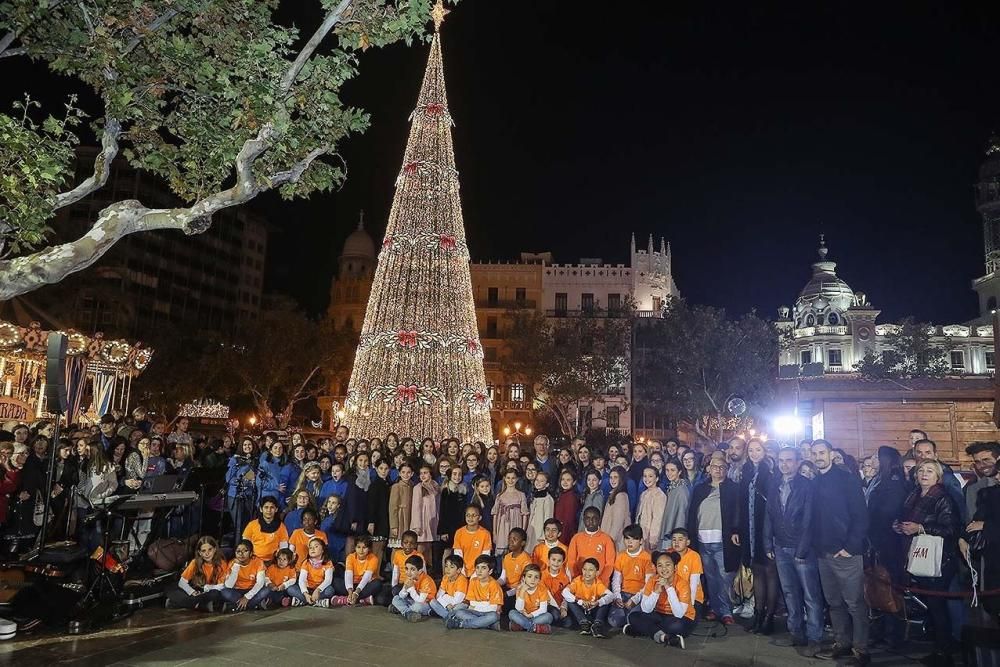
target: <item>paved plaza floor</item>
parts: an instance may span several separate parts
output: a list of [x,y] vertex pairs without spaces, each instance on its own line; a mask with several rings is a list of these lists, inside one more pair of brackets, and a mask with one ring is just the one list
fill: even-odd
[[[137,613],[130,621],[87,637],[50,636],[0,644],[0,664],[23,666],[63,664],[159,667],[186,666],[267,665],[275,667],[317,667],[322,664],[467,666],[559,665],[573,667],[608,665],[682,665],[686,667],[829,665],[833,662],[800,658],[792,649],[771,644],[771,638],[752,635],[735,625],[723,635],[722,625],[701,624],[683,650],[656,645],[649,640],[616,636],[603,640],[583,637],[569,630],[557,630],[550,636],[480,630],[446,630],[438,619],[411,624],[381,608],[335,609],[298,608],[271,612],[250,612],[221,616],[182,611],[146,610]],[[911,665],[928,647],[910,644],[905,655],[873,651],[873,664],[885,666]]]

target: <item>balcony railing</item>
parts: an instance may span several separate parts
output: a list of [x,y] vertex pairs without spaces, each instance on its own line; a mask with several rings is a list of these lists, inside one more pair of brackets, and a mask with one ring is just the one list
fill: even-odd
[[492,403],[492,409],[497,410],[522,410],[527,411],[531,409],[531,402],[527,400],[521,401],[514,401],[494,400]]
[[535,308],[538,303],[534,300],[501,300],[475,299],[475,306],[479,308],[514,309],[527,308]]
[[[608,317],[615,318],[627,316],[628,312],[623,309],[615,309],[607,310],[594,308],[590,309],[570,310],[566,309],[552,309],[544,311],[547,317],[562,318],[591,317]],[[647,317],[652,317],[652,314]]]

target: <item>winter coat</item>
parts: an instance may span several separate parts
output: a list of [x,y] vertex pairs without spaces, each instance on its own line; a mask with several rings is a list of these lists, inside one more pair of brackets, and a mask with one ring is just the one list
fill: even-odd
[[412,496],[414,488],[410,482],[398,481],[390,489],[388,508],[389,526],[389,534],[391,538],[400,539],[405,531],[410,530],[411,522],[411,509]]
[[367,511],[367,525],[373,525],[372,536],[378,538],[388,538],[390,522],[389,517],[389,504],[390,490],[388,481],[374,474],[371,480],[367,495],[368,506]]
[[594,507],[601,512],[603,518],[605,503],[605,495],[600,489],[591,493],[583,493],[579,520],[577,530],[579,532],[584,530],[583,521],[583,512],[589,507]]
[[660,532],[661,538],[669,542],[673,531],[678,528],[687,528],[688,510],[690,502],[691,488],[687,481],[684,477],[680,477],[675,485],[667,490],[667,499]]
[[629,495],[623,489],[615,498],[613,502],[609,493],[602,517],[600,529],[614,540],[618,552],[624,550],[623,530],[631,521],[631,507]]
[[439,511],[440,493],[436,484],[432,486],[432,490],[425,488],[421,483],[413,488],[411,496],[411,510],[410,529],[417,534],[418,542],[425,543],[436,541],[439,533]]
[[659,550],[663,518],[667,500],[666,496],[658,486],[653,486],[645,490],[640,496],[639,505],[636,515],[636,521],[641,527],[643,531],[643,547],[649,551]]
[[555,501],[550,494],[546,493],[543,496],[535,495],[532,500],[529,515],[527,529],[527,539],[525,551],[531,552],[538,543],[544,540],[544,522],[554,516]]
[[526,529],[528,517],[528,504],[525,495],[517,489],[504,491],[496,497],[492,510],[493,518],[493,539],[494,547],[498,551],[507,549],[509,531],[514,527]]
[[[727,478],[719,484],[722,538],[724,561],[724,568],[726,572],[735,572],[739,570],[741,558],[741,548],[732,542],[732,535],[738,535],[739,504],[739,486]],[[698,550],[700,543],[698,531],[698,512],[701,505],[709,495],[713,487],[710,479],[707,483],[700,484],[693,489],[688,516],[688,526],[692,547]]]
[[580,514],[580,499],[573,489],[561,493],[555,501],[553,516],[562,523],[562,529],[561,540],[564,544],[568,544],[577,531],[578,521]]
[[446,484],[440,493],[440,507],[438,529],[439,534],[446,537],[446,541],[450,544],[454,537],[455,531],[465,525],[464,515],[467,504],[466,499],[467,491],[465,485],[459,485],[458,490],[451,491]]
[[[744,469],[740,479],[739,524],[741,557],[743,565],[748,567],[752,564],[767,564],[768,560],[764,540],[764,526],[768,502],[767,494],[770,487],[773,474],[769,463],[766,459],[756,466],[749,459],[744,465]],[[754,488],[753,515],[750,514],[750,488],[756,472],[756,481]],[[754,540],[750,539],[752,521]]]

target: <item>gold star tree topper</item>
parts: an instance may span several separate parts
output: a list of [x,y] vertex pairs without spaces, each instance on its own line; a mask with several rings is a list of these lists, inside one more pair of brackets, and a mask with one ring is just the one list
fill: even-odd
[[438,0],[432,10],[431,15],[435,25],[435,31],[439,31],[446,15],[450,13],[450,10],[445,9],[442,0]]

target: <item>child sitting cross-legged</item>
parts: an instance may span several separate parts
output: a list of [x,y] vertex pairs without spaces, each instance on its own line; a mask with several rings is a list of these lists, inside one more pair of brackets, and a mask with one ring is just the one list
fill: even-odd
[[221,597],[225,601],[224,610],[242,611],[246,609],[255,609],[268,593],[265,587],[265,568],[263,562],[253,554],[253,542],[243,539],[236,545],[234,559],[230,564],[229,574],[224,583],[224,587],[220,592]]
[[420,570],[426,570],[426,568],[423,557],[417,550],[417,536],[415,531],[407,530],[402,533],[400,543],[400,548],[393,549],[391,560],[392,565],[391,586],[391,592],[393,596],[398,595],[402,587],[401,582],[405,577],[405,564],[411,557],[415,556],[420,559],[421,563]]
[[628,618],[628,623],[623,629],[623,634],[630,636],[648,636],[658,643],[685,648],[684,638],[691,633],[695,623],[695,608],[691,598],[689,581],[682,577],[677,576],[676,567],[681,557],[677,554],[672,552],[654,553],[656,572],[655,577],[649,580],[643,590],[640,608],[632,611]]
[[266,582],[265,587],[268,593],[260,602],[259,608],[264,610],[278,606],[288,606],[291,600],[287,593],[288,588],[295,584],[298,576],[296,569],[293,565],[296,557],[290,548],[278,549],[275,558],[275,562],[265,570]]
[[611,589],[616,596],[609,612],[609,625],[613,628],[623,627],[630,612],[640,601],[642,588],[654,575],[654,567],[650,555],[643,547],[643,528],[637,524],[626,526],[623,532],[624,548],[616,556]]
[[321,539],[313,538],[308,545],[308,558],[300,565],[298,581],[287,589],[290,600],[291,606],[310,605],[324,607],[328,607],[335,590],[333,586],[334,566],[327,553],[327,546]]
[[580,628],[580,635],[591,635],[598,638],[606,638],[604,631],[611,603],[614,597],[612,593],[598,577],[600,562],[594,558],[586,558],[583,562],[580,573],[563,591],[563,597],[567,604],[570,613]]
[[338,579],[334,584],[336,588],[337,594],[331,601],[332,606],[374,605],[374,596],[381,591],[382,583],[378,576],[379,558],[371,552],[372,540],[370,535],[365,534],[358,536],[355,540],[354,553],[350,554],[346,559],[344,576],[342,580]]
[[508,550],[501,560],[501,573],[498,582],[505,591],[504,609],[508,611],[514,607],[515,597],[525,568],[532,563],[531,556],[524,551],[527,537],[526,531],[519,527],[514,527],[508,533]]
[[499,630],[499,613],[503,603],[503,592],[496,580],[492,577],[493,557],[487,554],[482,554],[476,558],[473,577],[469,581],[466,599],[468,606],[455,609],[445,623],[446,628],[489,629]]
[[223,588],[228,566],[215,539],[210,536],[201,537],[196,546],[195,557],[182,572],[177,587],[168,591],[165,603],[166,609],[200,609],[204,611],[215,611],[215,602],[221,603],[220,590]]
[[468,588],[468,580],[463,573],[464,563],[461,556],[451,554],[444,559],[443,568],[443,576],[436,597],[430,602],[430,606],[436,615],[446,620],[456,611],[463,607]]
[[562,592],[570,584],[571,580],[565,565],[565,551],[560,547],[553,547],[548,552],[548,563],[541,575],[541,584],[549,591],[553,605],[551,612],[553,616],[553,623],[563,627],[572,627],[573,619],[569,614],[567,602],[563,599]]
[[546,587],[540,583],[541,577],[541,570],[536,564],[529,564],[524,569],[516,593],[515,608],[509,612],[509,631],[516,631],[524,630],[541,634],[550,634],[553,615],[549,610],[550,594]]
[[401,589],[392,599],[389,611],[401,614],[407,621],[416,622],[422,620],[431,613],[430,601],[434,599],[437,593],[437,588],[432,578],[423,570],[424,566],[423,558],[415,553],[405,560],[403,579],[400,581]]

